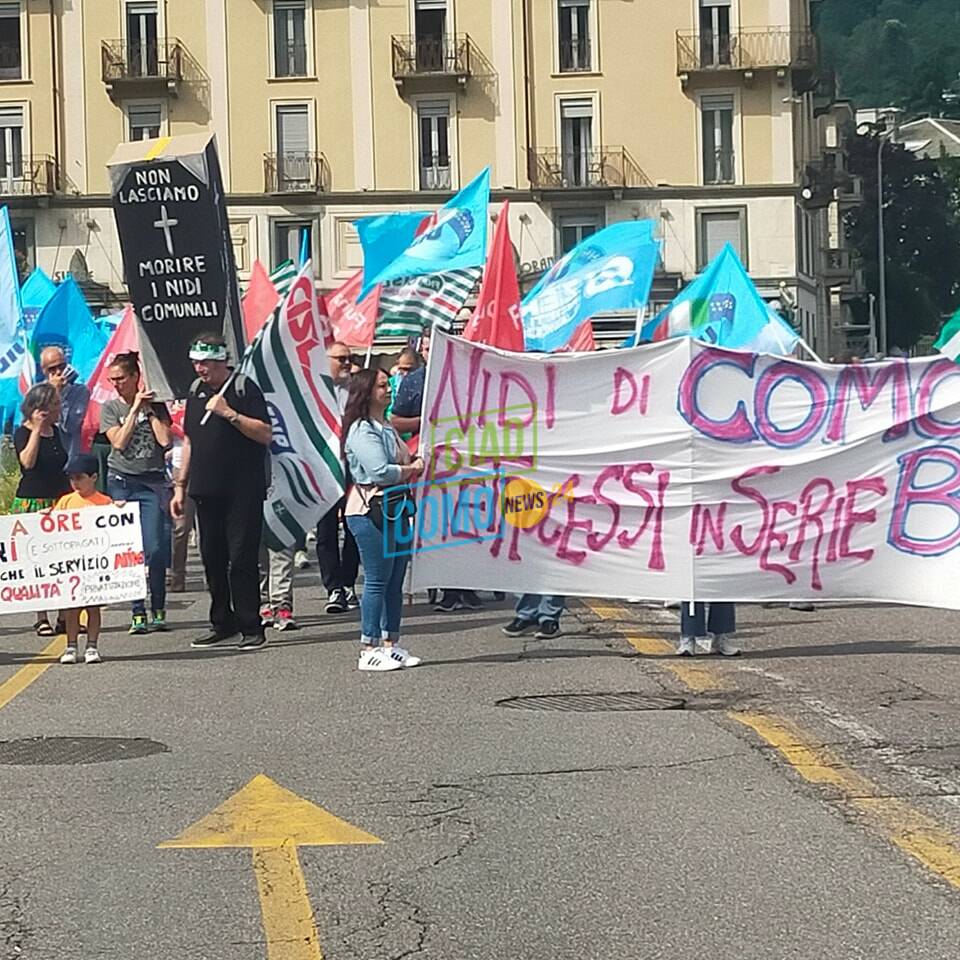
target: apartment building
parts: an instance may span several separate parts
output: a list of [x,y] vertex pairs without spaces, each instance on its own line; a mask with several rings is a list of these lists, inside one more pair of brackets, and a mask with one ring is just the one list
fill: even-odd
[[839,143],[827,149],[824,118],[838,116],[833,91],[820,70],[807,0],[352,0],[349,4],[315,0],[15,0],[0,3],[0,199],[11,205],[20,254],[54,275],[79,273],[91,297],[105,304],[124,297],[122,265],[109,199],[106,163],[118,141],[212,130],[219,146],[237,261],[243,278],[255,257],[272,266],[295,254],[307,232],[323,288],[334,288],[362,262],[352,219],[366,214],[432,208],[489,164],[495,199],[511,199],[511,231],[523,282],[530,283],[559,255],[602,226],[633,217],[659,220],[665,259],[653,295],[663,303],[728,240],[736,246],[764,295],[792,308],[808,340],[824,353],[835,351],[842,324],[830,292],[849,280],[837,267],[836,196],[845,189]]

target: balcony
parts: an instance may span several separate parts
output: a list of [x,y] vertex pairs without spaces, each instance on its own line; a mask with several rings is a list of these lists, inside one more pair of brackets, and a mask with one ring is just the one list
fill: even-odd
[[185,78],[189,56],[180,40],[171,38],[151,43],[130,42],[123,40],[103,40],[101,46],[102,78],[109,94],[113,98],[155,94],[162,92],[176,97]]
[[685,86],[691,76],[738,72],[749,82],[757,70],[775,70],[779,81],[784,81],[788,69],[800,74],[799,80],[814,73],[818,60],[817,39],[811,31],[797,31],[786,28],[757,28],[717,34],[710,32],[677,32],[677,73]]
[[826,284],[830,286],[848,285],[852,283],[854,278],[854,259],[849,248],[824,248],[823,253],[822,275]]
[[0,197],[6,198],[23,197],[50,197],[59,191],[60,185],[56,164],[52,157],[39,155],[19,159],[9,163],[0,162]]
[[703,179],[705,185],[711,185],[732,184],[736,182],[736,176],[735,155],[733,149],[717,148],[716,150],[704,150],[704,166]]
[[452,187],[451,169],[448,158],[435,158],[430,162],[420,167],[420,189],[426,191],[450,191]]
[[316,194],[328,192],[330,187],[330,172],[326,157],[321,153],[298,153],[268,154],[264,155],[265,194]]
[[605,188],[617,190],[633,187],[649,187],[654,185],[623,146],[603,146],[587,150],[570,151],[554,148],[535,148],[530,150],[528,156],[529,176],[532,188],[542,190],[594,188]]
[[444,36],[392,36],[392,62],[393,76],[398,88],[418,81],[435,89],[450,86],[464,87],[473,74],[476,51],[473,43],[468,35]]

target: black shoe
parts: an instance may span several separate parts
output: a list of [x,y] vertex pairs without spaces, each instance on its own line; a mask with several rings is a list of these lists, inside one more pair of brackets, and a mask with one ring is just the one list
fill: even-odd
[[360,600],[353,589],[345,589],[345,603],[348,610],[354,610],[360,608]]
[[330,593],[325,609],[326,614],[332,614],[343,613],[347,611],[347,598],[345,592],[341,589],[336,589]]
[[552,639],[556,637],[560,634],[560,629],[558,621],[552,620],[546,620],[541,623],[534,636],[538,639]]
[[461,594],[461,603],[463,607],[473,610],[480,609],[482,606],[482,601],[475,591],[469,590],[464,590]]
[[253,635],[243,635],[241,641],[238,645],[238,649],[245,652],[258,650],[267,644],[267,640],[266,635],[262,633]]
[[220,643],[231,639],[236,635],[236,631],[227,632],[214,631],[210,633],[200,637],[190,643],[192,648],[205,648],[212,647]]
[[434,611],[439,612],[450,613],[464,609],[464,604],[458,595],[449,595],[445,594],[441,601],[434,606]]
[[515,618],[512,622],[502,628],[502,632],[509,637],[517,637],[522,636],[537,628],[538,624],[536,621],[519,618]]

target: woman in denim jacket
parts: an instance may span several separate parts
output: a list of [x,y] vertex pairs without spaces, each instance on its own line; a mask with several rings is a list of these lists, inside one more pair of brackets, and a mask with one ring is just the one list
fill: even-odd
[[380,672],[415,666],[421,661],[399,645],[404,576],[408,559],[407,547],[397,547],[397,542],[410,543],[406,528],[411,523],[406,514],[392,515],[384,502],[383,490],[406,484],[420,475],[424,466],[422,458],[412,458],[396,431],[384,421],[390,395],[387,373],[378,369],[364,369],[353,376],[343,417],[344,455],[353,483],[349,491],[345,508],[346,522],[358,545],[364,572],[364,587],[361,602],[361,648],[358,666],[360,670]]

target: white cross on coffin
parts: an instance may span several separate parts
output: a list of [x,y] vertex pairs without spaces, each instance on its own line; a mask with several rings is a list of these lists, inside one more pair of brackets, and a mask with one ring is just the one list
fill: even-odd
[[174,251],[172,233],[170,228],[179,225],[179,219],[169,217],[165,204],[162,204],[160,208],[161,218],[153,223],[153,226],[158,229],[163,229],[168,253],[173,257]]

